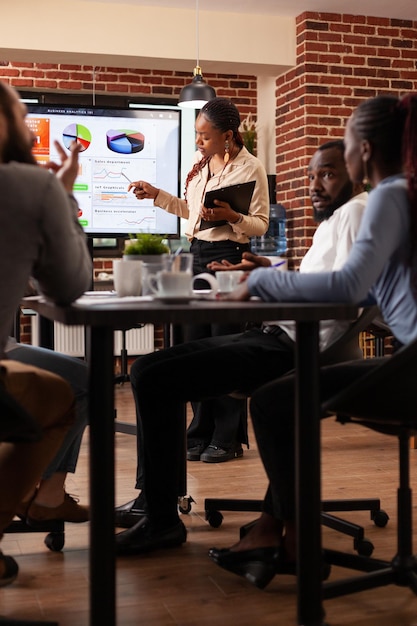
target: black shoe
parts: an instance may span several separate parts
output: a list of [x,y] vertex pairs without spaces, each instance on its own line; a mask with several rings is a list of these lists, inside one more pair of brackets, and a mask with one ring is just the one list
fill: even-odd
[[[287,560],[282,546],[278,547],[268,547],[242,551],[232,551],[229,549],[223,549],[211,548],[209,551],[209,557],[222,568],[244,577],[258,588],[263,589],[272,579],[276,574],[287,575],[296,575],[296,563]],[[329,577],[331,570],[331,565],[323,560],[322,565],[321,580],[325,581]]]
[[288,563],[283,560],[281,550],[277,547],[269,547],[237,552],[229,549],[222,549],[212,548],[209,552],[209,557],[222,568],[244,577],[258,588],[262,589],[267,586],[274,576],[279,573],[284,574],[296,574],[296,567],[295,563]]
[[207,445],[206,443],[201,442],[194,446],[187,449],[187,460],[190,461],[200,461],[201,454],[202,454],[205,449],[206,449]]
[[173,526],[169,528],[156,531],[153,531],[148,517],[142,517],[140,521],[133,527],[116,535],[116,551],[118,555],[132,555],[164,548],[176,547],[182,545],[186,540],[187,532],[185,526],[180,520]]
[[243,456],[243,449],[241,444],[235,444],[229,448],[224,448],[211,444],[204,450],[204,451],[201,455],[200,460],[204,462],[211,463],[216,463],[228,461],[233,459],[238,458]]
[[115,526],[122,528],[130,528],[136,524],[141,518],[147,514],[145,498],[142,491],[141,494],[134,500],[115,508]]

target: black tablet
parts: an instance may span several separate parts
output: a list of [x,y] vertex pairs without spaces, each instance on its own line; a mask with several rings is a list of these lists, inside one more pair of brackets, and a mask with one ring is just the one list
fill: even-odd
[[[250,181],[245,183],[237,184],[209,191],[205,194],[204,206],[208,208],[217,208],[213,200],[220,200],[228,203],[234,211],[247,215],[248,213],[254,190],[256,181]],[[213,221],[208,222],[202,219],[200,227],[200,230],[217,226],[221,226],[227,223],[225,220]]]

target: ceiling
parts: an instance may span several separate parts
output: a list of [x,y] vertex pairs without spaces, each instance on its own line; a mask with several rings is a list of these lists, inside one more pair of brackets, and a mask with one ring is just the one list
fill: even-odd
[[417,5],[416,0],[369,0],[365,3],[361,0],[236,0],[95,0],[80,0],[84,2],[100,2],[140,6],[164,7],[188,9],[195,8],[197,2],[201,11],[236,13],[259,14],[290,16],[294,17],[306,11],[319,12],[324,12],[355,15],[364,15],[380,17],[386,17],[402,19],[417,20]]

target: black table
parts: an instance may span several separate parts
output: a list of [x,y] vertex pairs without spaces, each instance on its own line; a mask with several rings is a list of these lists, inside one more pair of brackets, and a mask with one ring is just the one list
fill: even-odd
[[91,497],[90,554],[90,626],[116,625],[114,518],[114,400],[113,333],[115,329],[128,329],[139,323],[165,324],[240,323],[273,320],[295,320],[297,329],[296,366],[296,481],[298,564],[297,590],[298,624],[304,626],[325,626],[322,606],[320,501],[320,433],[318,375],[318,339],[319,321],[323,319],[355,319],[358,307],[328,303],[266,303],[258,301],[234,302],[211,300],[196,300],[186,304],[165,304],[155,301],[125,302],[118,300],[100,304],[93,296],[88,303],[78,302],[71,306],[61,307],[44,301],[40,298],[25,298],[24,304],[38,312],[42,317],[69,325],[84,325],[86,329],[86,352],[90,374],[90,491]]

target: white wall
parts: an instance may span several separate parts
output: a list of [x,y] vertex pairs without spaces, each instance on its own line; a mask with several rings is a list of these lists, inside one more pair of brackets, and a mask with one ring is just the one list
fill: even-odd
[[[14,61],[71,62],[96,66],[174,69],[192,72],[196,58],[196,22],[195,9],[189,10],[94,2],[45,0],[16,0],[2,2],[1,22],[0,59]],[[236,13],[218,13],[199,10],[199,51],[203,72],[234,73],[276,76],[295,64],[296,39],[294,18]]]

